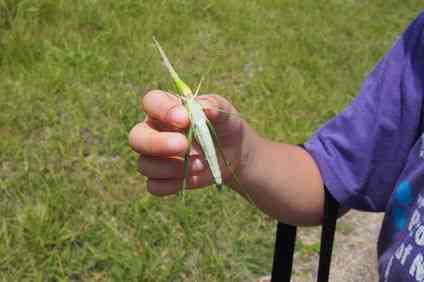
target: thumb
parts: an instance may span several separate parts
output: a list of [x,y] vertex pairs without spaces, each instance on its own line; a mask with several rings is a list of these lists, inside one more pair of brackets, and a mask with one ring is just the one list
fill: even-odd
[[226,123],[231,122],[232,117],[238,116],[238,112],[229,101],[222,97],[218,95],[212,94],[203,95],[198,97],[197,99],[202,106],[209,120],[214,124],[218,126]]

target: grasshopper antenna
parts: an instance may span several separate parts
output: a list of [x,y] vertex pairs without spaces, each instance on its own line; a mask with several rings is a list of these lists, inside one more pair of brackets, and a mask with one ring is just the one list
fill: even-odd
[[214,64],[215,64],[216,58],[214,58],[210,64],[209,62],[209,66],[205,74],[203,75],[202,76],[200,80],[197,88],[195,92],[194,97],[197,97],[199,93],[201,86],[205,78],[205,76],[209,74],[213,68]]
[[185,82],[181,80],[181,79],[173,67],[165,53],[162,47],[153,35],[153,40],[162,58],[164,64],[171,76],[174,81],[175,84],[178,92],[182,95],[187,97],[191,97],[193,95],[191,90]]
[[195,92],[194,97],[197,97],[199,92],[204,79],[204,76],[202,76],[202,78],[200,80]]

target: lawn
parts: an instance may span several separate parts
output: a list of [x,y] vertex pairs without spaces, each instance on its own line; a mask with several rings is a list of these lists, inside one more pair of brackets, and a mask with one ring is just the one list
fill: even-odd
[[[136,156],[128,147],[127,134],[132,127],[144,118],[139,102],[147,90],[157,88],[173,91],[173,85],[152,42],[153,34],[158,38],[184,80],[195,86],[204,74],[203,92],[223,95],[234,103],[244,118],[263,135],[277,141],[302,143],[324,122],[341,110],[355,97],[365,76],[391,46],[399,34],[424,6],[421,0],[379,0],[371,1],[338,0],[318,1],[264,0],[260,1],[212,0],[139,1],[133,0],[0,0],[0,281],[252,281],[258,276],[270,271],[274,240],[275,222],[257,210],[232,191],[218,192],[212,188],[190,193],[184,206],[176,197],[155,198],[146,191],[144,178],[137,173]],[[316,250],[316,246],[303,243],[299,249],[306,261]]]

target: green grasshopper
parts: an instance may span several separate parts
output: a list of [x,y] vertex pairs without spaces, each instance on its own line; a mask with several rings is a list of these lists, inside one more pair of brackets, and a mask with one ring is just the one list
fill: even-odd
[[184,177],[181,190],[182,195],[187,187],[187,179],[189,172],[189,155],[194,137],[199,144],[204,154],[213,177],[213,180],[217,188],[221,191],[223,186],[222,180],[222,176],[218,160],[217,153],[215,146],[219,146],[216,133],[213,126],[206,116],[201,105],[195,100],[199,92],[201,84],[200,82],[195,93],[194,94],[189,86],[182,80],[174,69],[159,42],[153,37],[154,42],[160,53],[164,63],[175,84],[181,100],[189,115],[190,123],[191,123],[187,135],[189,147],[184,157]]

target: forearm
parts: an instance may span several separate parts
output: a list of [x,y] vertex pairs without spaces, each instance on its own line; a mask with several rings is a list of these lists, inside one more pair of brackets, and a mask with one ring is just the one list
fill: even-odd
[[303,149],[298,146],[274,143],[260,137],[250,129],[247,129],[251,131],[247,135],[246,144],[242,145],[249,150],[246,158],[246,162],[241,168],[239,172],[240,182],[240,186],[235,185],[234,189],[254,201],[258,208],[273,217],[285,223],[300,225],[313,225],[320,224],[322,217],[324,201],[324,190],[321,176],[315,162],[309,154]]

